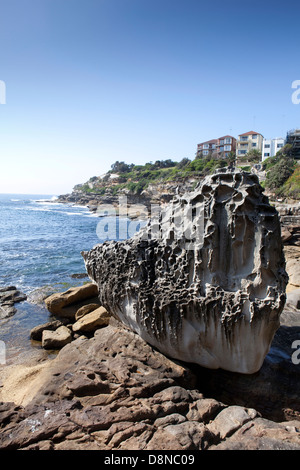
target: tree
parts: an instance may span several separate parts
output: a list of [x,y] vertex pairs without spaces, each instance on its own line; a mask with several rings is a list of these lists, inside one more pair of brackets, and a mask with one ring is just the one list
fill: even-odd
[[132,164],[129,165],[122,161],[123,162],[116,161],[115,163],[111,165],[111,168],[113,172],[118,173],[125,173],[130,172],[133,166]]
[[247,152],[246,157],[249,162],[257,163],[262,160],[261,159],[262,155],[260,151],[254,148]]
[[177,165],[178,168],[181,169],[183,168],[190,163],[190,160],[187,158],[183,158]]

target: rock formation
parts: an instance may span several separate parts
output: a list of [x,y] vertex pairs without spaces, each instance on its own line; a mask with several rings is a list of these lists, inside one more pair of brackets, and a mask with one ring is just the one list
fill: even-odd
[[[89,339],[81,337],[64,347],[54,360],[29,368],[21,366],[20,376],[15,378],[19,401],[0,403],[0,450],[103,450],[107,451],[124,450],[141,450],[152,451],[177,450],[181,451],[231,449],[276,450],[300,450],[299,420],[282,418],[279,422],[273,422],[263,416],[249,405],[230,405],[203,394],[197,388],[199,373],[195,374],[186,365],[170,360],[142,340],[139,336],[112,319],[112,324],[96,331],[95,336]],[[0,390],[0,402],[12,385],[6,384]],[[250,386],[242,395],[246,400],[251,390],[255,376]],[[235,391],[235,376],[231,383],[231,390]],[[19,386],[23,376],[22,394]],[[288,382],[277,380],[279,386]],[[218,372],[206,369],[207,373]]]
[[0,320],[8,318],[15,314],[17,310],[14,305],[19,302],[25,301],[27,298],[27,296],[19,291],[15,286],[8,286],[6,287],[0,287]]
[[106,242],[83,254],[89,277],[98,285],[100,303],[111,314],[167,356],[214,369],[219,368],[235,372],[254,373],[260,369],[279,324],[279,318],[285,303],[285,290],[287,281],[278,214],[275,208],[270,205],[255,175],[230,169],[222,170],[206,178],[194,191],[175,198],[168,205],[164,213],[154,211],[147,225],[129,240],[118,242]]

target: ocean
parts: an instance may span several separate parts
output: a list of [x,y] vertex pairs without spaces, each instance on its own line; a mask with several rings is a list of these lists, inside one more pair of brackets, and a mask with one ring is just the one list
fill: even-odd
[[[34,195],[0,194],[0,287],[13,286],[27,295],[27,301],[16,303],[17,313],[12,317],[0,321],[0,340],[5,344],[7,361],[11,362],[19,355],[39,346],[30,342],[30,330],[35,326],[49,321],[49,313],[44,306],[43,295],[64,291],[73,286],[82,285],[87,279],[73,279],[72,275],[86,272],[84,262],[80,252],[88,250],[105,240],[99,239],[99,229],[97,235],[97,227],[101,219],[101,227],[105,226],[104,221],[84,207],[59,203],[54,195]],[[108,229],[114,225],[110,221],[104,230],[106,239],[116,239],[116,230],[111,230],[111,236]]]

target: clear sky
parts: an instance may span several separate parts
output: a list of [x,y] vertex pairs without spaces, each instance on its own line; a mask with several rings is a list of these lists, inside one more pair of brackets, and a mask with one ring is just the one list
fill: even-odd
[[300,30],[299,26],[300,2],[288,0],[217,1],[183,0],[0,0],[0,79],[6,84],[6,104],[0,104],[0,193],[24,193],[59,194],[70,192],[75,184],[87,181],[89,177],[104,174],[117,159],[131,164],[170,158],[177,161],[185,157],[194,159],[197,143],[227,134],[236,135],[252,130],[262,133],[267,138],[285,136],[287,130],[300,126],[300,106],[292,103],[292,82],[300,79]]

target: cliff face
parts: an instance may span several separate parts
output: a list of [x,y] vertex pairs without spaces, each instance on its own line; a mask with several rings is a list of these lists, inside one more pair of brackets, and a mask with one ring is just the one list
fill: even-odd
[[227,169],[208,177],[192,192],[175,198],[162,213],[151,218],[147,226],[130,239],[123,242],[106,242],[83,254],[90,279],[98,284],[101,304],[114,316],[168,356],[207,367],[254,374],[260,368],[279,324],[279,318],[285,302],[285,291],[287,280],[280,233],[280,225],[277,210],[269,204],[255,175]]

